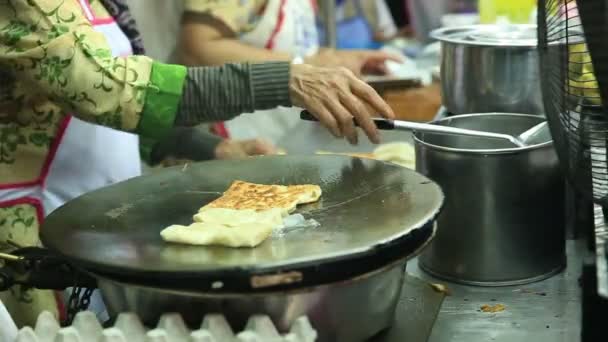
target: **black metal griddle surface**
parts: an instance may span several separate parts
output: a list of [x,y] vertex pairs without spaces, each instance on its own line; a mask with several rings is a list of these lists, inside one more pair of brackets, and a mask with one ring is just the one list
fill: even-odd
[[[404,257],[404,253],[412,252],[428,241],[432,233],[432,222],[443,203],[443,196],[438,186],[423,176],[405,168],[386,163],[339,156],[277,156],[253,158],[239,161],[216,161],[191,164],[186,167],[165,169],[151,175],[139,177],[84,195],[56,210],[46,220],[41,235],[45,246],[64,255],[90,271],[132,277],[147,277],[151,279],[194,277],[198,275],[208,275],[207,279],[241,273],[265,274],[309,267],[318,269],[325,263],[355,261],[362,265],[374,255],[378,256],[385,248],[390,249],[390,258]],[[297,229],[271,237],[256,248],[238,248],[193,246],[165,243],[160,236],[160,230],[172,224],[190,224],[194,213],[202,206],[220,196],[235,179],[264,184],[319,184],[324,192],[319,202],[298,208],[298,212],[321,223],[318,227]],[[400,250],[398,243],[406,243],[408,250]]]

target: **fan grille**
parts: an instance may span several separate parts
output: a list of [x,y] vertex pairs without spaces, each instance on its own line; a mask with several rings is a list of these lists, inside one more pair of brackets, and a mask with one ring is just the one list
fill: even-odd
[[538,7],[538,32],[541,78],[544,106],[561,164],[566,170],[568,178],[574,185],[576,189],[601,204],[606,203],[608,192],[608,164],[606,158],[606,138],[608,134],[608,116],[603,105],[601,87],[602,82],[597,65],[603,63],[608,71],[608,51],[599,49],[596,42],[602,39],[608,41],[608,36],[603,35],[605,0],[540,0]]

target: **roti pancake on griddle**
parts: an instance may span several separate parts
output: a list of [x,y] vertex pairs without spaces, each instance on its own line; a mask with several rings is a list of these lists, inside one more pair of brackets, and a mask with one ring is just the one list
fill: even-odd
[[255,247],[268,238],[272,232],[274,228],[273,224],[268,222],[243,223],[236,226],[229,226],[215,222],[196,222],[188,226],[173,225],[164,229],[161,233],[162,238],[166,241],[194,245],[219,245],[229,247]]
[[260,211],[276,208],[282,209],[284,217],[294,211],[297,205],[315,202],[319,199],[322,193],[321,188],[317,185],[295,185],[291,186],[277,185],[267,185],[250,183],[242,181],[235,181],[225,193],[219,198],[200,209],[210,208],[239,209],[250,209]]
[[375,159],[383,161],[391,162],[411,169],[415,169],[415,149],[413,145],[408,143],[400,142],[393,143],[384,144],[380,146],[374,150]]
[[274,228],[283,224],[283,219],[282,210],[278,208],[268,209],[269,210],[258,211],[251,209],[238,209],[212,208],[204,207],[196,214],[193,217],[194,222],[198,222],[219,223],[230,227],[234,227],[245,224],[260,222],[269,222]]
[[365,159],[371,159],[389,162],[412,169],[415,169],[415,150],[413,145],[405,142],[396,142],[392,143],[389,143],[378,146],[372,153],[359,153],[339,152],[317,151],[316,154],[325,155],[343,155]]
[[194,223],[188,226],[173,225],[163,230],[161,235],[165,241],[198,245],[220,245],[230,247],[255,247],[268,238],[274,229],[283,225],[283,217],[280,209],[272,209],[261,211],[245,209],[205,208],[193,217]]
[[221,197],[201,208],[193,217],[194,223],[188,226],[173,225],[160,232],[164,241],[196,245],[218,245],[232,247],[256,247],[270,236],[273,230],[283,226],[283,218],[293,212],[298,204],[303,204],[315,202],[320,198],[322,192],[320,187],[316,185],[295,185],[291,186],[254,184],[242,181],[235,181]]

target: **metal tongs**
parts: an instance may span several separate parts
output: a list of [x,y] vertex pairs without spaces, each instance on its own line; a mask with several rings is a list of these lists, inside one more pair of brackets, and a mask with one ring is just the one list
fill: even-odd
[[[400,130],[438,134],[466,136],[502,140],[506,140],[518,147],[524,147],[538,135],[548,129],[546,121],[532,127],[516,137],[508,134],[495,133],[466,129],[452,127],[432,124],[398,120],[392,120],[380,118],[372,118],[379,130]],[[302,120],[311,121],[319,121],[309,111],[303,110],[300,116]],[[359,126],[356,120],[354,125]]]

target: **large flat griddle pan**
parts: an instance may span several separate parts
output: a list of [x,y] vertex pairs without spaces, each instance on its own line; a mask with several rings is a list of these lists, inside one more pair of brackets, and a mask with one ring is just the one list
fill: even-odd
[[[416,251],[429,240],[433,232],[433,222],[443,202],[443,194],[438,186],[420,174],[402,167],[382,162],[339,156],[285,156],[263,157],[237,161],[213,161],[166,169],[147,176],[138,177],[82,196],[57,209],[46,220],[40,237],[46,247],[65,256],[88,271],[118,279],[158,285],[227,291],[255,290],[269,286],[289,286],[293,284],[316,284],[344,279],[376,269]],[[324,192],[320,202],[297,209],[307,218],[313,218],[321,224],[317,227],[297,229],[272,237],[256,248],[238,248],[191,246],[165,243],[158,233],[169,224],[191,224],[192,215],[202,206],[220,196],[234,180],[268,184],[319,184]],[[265,278],[258,276],[283,274],[283,277]]]

